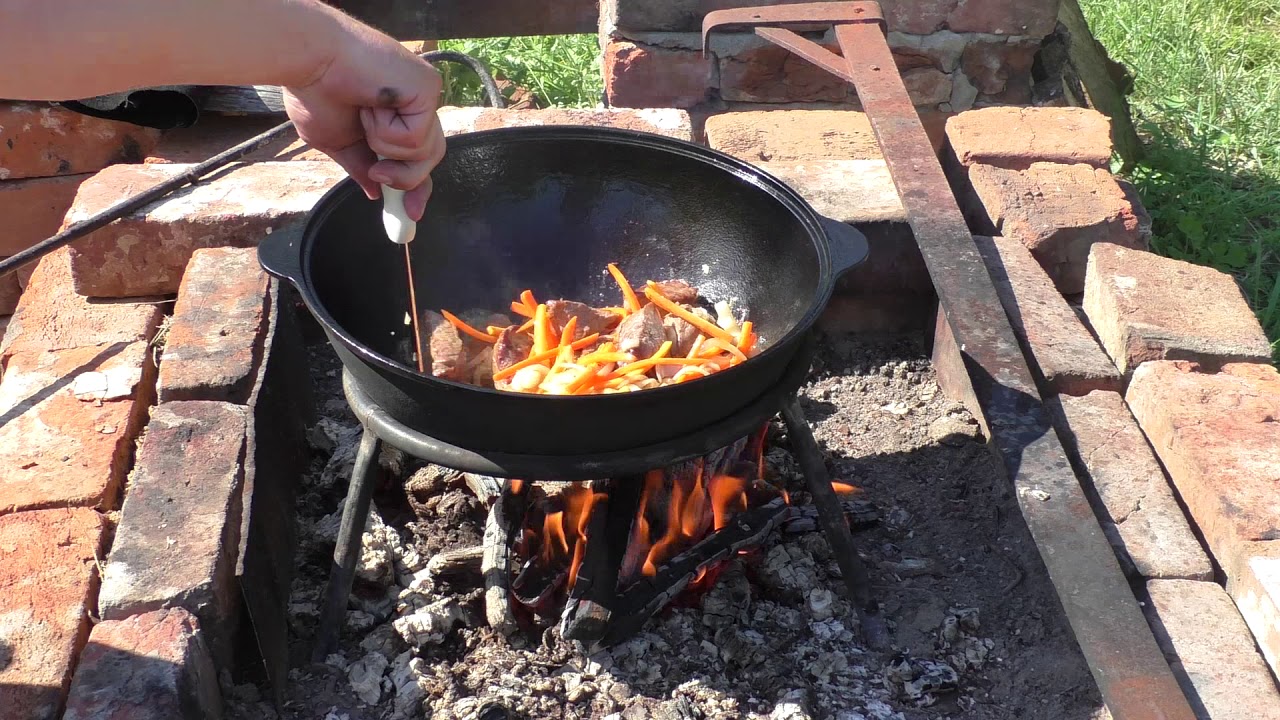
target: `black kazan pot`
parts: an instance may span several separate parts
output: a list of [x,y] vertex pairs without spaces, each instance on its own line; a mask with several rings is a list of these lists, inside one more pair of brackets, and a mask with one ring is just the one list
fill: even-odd
[[734,414],[775,385],[829,299],[836,279],[866,258],[866,239],[853,228],[818,215],[798,194],[776,179],[742,161],[698,145],[651,134],[604,128],[554,126],[496,129],[451,137],[445,159],[433,173],[434,190],[411,249],[419,310],[462,312],[475,307],[503,313],[526,287],[541,301],[563,297],[598,306],[621,304],[620,292],[605,266],[615,262],[633,283],[674,278],[687,280],[712,301],[728,300],[752,322],[764,350],[744,363],[702,379],[644,391],[604,395],[554,396],[497,391],[430,377],[399,361],[412,335],[405,321],[409,300],[403,248],[387,240],[381,221],[381,201],[369,201],[350,178],[340,183],[317,203],[301,235],[276,232],[259,246],[265,270],[294,284],[362,391],[396,420],[431,437],[478,452],[565,456],[623,451],[685,437]]

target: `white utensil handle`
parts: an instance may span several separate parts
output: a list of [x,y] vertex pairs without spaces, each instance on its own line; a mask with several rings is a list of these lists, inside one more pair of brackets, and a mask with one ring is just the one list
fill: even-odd
[[[405,191],[396,189],[386,185],[381,185],[383,200],[383,224],[389,239],[394,243],[404,245],[409,243],[415,238],[417,223],[410,219],[405,209],[404,200]],[[378,155],[380,161],[387,158]]]

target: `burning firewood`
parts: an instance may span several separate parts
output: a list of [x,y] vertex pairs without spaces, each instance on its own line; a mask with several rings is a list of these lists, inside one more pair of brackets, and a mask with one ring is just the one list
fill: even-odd
[[565,298],[538,302],[530,289],[509,305],[512,313],[526,319],[521,325],[511,324],[506,317],[496,316],[475,325],[466,319],[484,315],[476,310],[457,316],[445,310],[424,313],[422,326],[429,334],[432,374],[438,377],[514,392],[567,395],[605,394],[637,391],[696,380],[738,365],[758,353],[760,340],[750,321],[740,321],[728,301],[714,303],[715,316],[699,303],[707,304],[697,289],[683,280],[647,281],[639,294],[614,263],[607,266],[621,291],[621,306],[598,308]]

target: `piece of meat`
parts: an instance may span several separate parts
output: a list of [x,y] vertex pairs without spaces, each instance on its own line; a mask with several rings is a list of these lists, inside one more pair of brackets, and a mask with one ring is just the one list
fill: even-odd
[[578,317],[573,339],[577,340],[594,333],[602,333],[616,323],[617,318],[615,314],[597,309],[580,302],[559,299],[547,301],[547,310],[552,330],[557,337],[563,333],[563,329],[572,317]]
[[673,302],[681,304],[691,304],[697,301],[700,292],[684,280],[673,279],[655,283],[658,291],[665,297]]
[[650,303],[644,306],[642,310],[629,316],[620,323],[616,334],[617,344],[619,351],[632,353],[638,360],[651,357],[666,339],[662,318],[657,307]]
[[526,334],[517,332],[519,326],[510,325],[502,331],[492,349],[492,364],[493,372],[496,373],[528,358],[533,346],[533,339]]
[[433,376],[456,381],[462,381],[466,379],[467,362],[466,353],[461,333],[440,314],[428,310],[422,312],[422,330],[426,335],[429,356],[423,366],[429,367]]
[[699,334],[698,328],[682,318],[670,314],[663,321],[665,339],[672,342],[671,356],[686,357]]

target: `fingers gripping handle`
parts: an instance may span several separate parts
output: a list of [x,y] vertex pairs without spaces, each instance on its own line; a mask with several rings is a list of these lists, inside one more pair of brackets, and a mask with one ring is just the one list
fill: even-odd
[[[386,185],[381,185],[383,200],[383,223],[389,239],[395,244],[406,245],[414,239],[416,233],[417,225],[408,215],[405,208],[404,199],[405,191],[396,189]],[[379,160],[387,159],[379,155]]]

